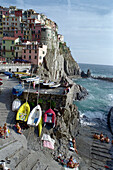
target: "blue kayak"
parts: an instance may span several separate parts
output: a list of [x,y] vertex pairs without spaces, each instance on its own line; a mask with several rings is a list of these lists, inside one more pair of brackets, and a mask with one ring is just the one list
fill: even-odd
[[4,72],[5,75],[9,76],[9,78],[12,78],[13,74],[13,73],[8,72]]

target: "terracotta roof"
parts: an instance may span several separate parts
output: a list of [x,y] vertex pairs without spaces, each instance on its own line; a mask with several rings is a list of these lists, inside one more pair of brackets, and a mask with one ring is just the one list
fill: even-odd
[[3,37],[3,40],[16,40],[18,38],[14,37]]

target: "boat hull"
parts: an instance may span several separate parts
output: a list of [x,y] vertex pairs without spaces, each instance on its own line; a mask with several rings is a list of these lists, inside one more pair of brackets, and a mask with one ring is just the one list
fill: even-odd
[[42,115],[42,111],[40,105],[38,105],[30,112],[27,123],[29,126],[38,126],[39,123],[41,119]]
[[20,121],[27,122],[29,114],[30,114],[30,107],[28,103],[29,102],[27,102],[23,104],[19,109],[16,116],[16,120]]

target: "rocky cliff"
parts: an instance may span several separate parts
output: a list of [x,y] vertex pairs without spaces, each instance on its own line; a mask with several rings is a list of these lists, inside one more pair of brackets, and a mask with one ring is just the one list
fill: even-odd
[[71,53],[70,49],[67,47],[65,43],[57,43],[56,48],[53,47],[53,49],[48,49],[46,56],[45,56],[43,64],[38,69],[38,74],[40,74],[42,78],[44,77],[55,80],[61,79],[61,77],[65,75],[69,76],[76,75],[80,75],[80,70],[79,66],[75,61],[72,56]]

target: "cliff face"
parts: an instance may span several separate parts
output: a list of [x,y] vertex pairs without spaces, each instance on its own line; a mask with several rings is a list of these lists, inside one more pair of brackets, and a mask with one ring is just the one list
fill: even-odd
[[46,77],[50,79],[56,80],[61,79],[62,76],[65,75],[69,76],[76,75],[80,75],[80,70],[79,66],[75,61],[73,58],[69,49],[65,44],[59,44],[59,42],[56,46],[56,48],[50,49],[48,49],[47,53],[44,59],[43,65],[38,69],[38,74],[40,74],[42,78]]

